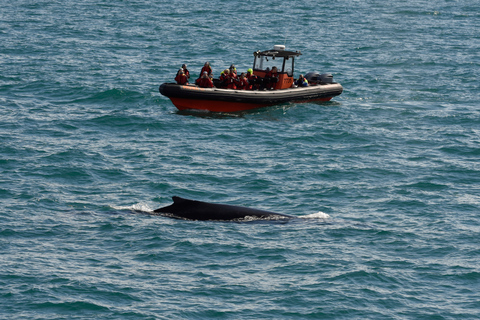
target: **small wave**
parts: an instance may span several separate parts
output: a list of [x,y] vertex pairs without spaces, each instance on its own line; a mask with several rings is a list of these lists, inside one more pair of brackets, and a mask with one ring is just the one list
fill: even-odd
[[118,210],[125,210],[136,211],[152,213],[155,211],[150,206],[146,204],[139,203],[137,204],[136,204],[128,206],[111,206],[113,209]]
[[319,211],[319,212],[303,216],[300,218],[307,219],[326,219],[331,218],[329,217],[331,216],[326,213]]

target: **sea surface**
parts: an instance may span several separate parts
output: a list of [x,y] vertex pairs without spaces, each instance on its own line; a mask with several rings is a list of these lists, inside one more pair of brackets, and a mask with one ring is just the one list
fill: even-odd
[[[464,319],[480,319],[480,4],[479,0],[333,1],[219,1],[1,0],[0,21],[0,319]],[[194,78],[207,60],[217,76],[233,62],[241,72],[253,65],[253,51],[271,49],[276,43],[304,53],[297,60],[295,76],[312,71],[330,74],[345,87],[342,95],[326,103],[285,104],[246,113],[228,114],[181,112],[157,91],[160,84],[173,81],[176,71],[185,62]],[[300,217],[289,221],[218,222],[177,220],[153,214],[154,209],[171,204],[171,196],[262,209]]]

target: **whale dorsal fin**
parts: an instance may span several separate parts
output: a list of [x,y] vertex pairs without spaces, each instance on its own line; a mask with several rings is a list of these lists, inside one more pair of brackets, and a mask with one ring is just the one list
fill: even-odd
[[173,196],[172,198],[173,202],[177,204],[187,201],[187,199],[176,196]]

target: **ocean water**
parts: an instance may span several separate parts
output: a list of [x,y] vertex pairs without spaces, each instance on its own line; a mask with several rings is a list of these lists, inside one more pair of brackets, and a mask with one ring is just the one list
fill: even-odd
[[[471,0],[343,1],[196,1],[20,0],[2,2],[0,29],[0,319],[480,319],[480,54],[480,2]],[[333,74],[346,90],[328,103],[285,104],[242,114],[181,113],[157,90],[161,83],[171,81],[183,62],[195,77],[206,60],[212,63],[215,75],[233,62],[241,72],[252,66],[254,51],[270,49],[277,43],[304,53],[297,61],[295,75],[315,71]],[[153,209],[170,204],[174,195],[197,200],[252,207],[302,217],[285,223],[237,223],[176,220],[152,214]]]

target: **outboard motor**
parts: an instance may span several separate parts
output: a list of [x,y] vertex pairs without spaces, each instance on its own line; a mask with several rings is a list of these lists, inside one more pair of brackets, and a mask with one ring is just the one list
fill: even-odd
[[305,75],[305,77],[309,83],[321,84],[328,83],[333,83],[333,75],[329,74],[320,74],[317,72],[310,72]]

